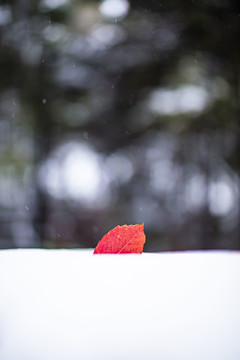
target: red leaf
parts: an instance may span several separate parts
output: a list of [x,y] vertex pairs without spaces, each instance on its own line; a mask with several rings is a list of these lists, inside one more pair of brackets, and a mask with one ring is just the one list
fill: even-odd
[[137,224],[135,225],[129,225],[118,226],[113,229],[106,234],[99,242],[94,250],[94,254],[112,253],[116,254],[135,253],[142,253],[145,241],[144,224]]

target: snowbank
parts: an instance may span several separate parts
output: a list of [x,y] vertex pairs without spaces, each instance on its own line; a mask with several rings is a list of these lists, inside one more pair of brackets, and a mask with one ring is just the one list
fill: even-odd
[[0,252],[0,360],[151,360],[169,359],[200,360],[240,360],[240,252],[193,252],[163,253],[136,255],[92,255],[92,250],[8,250]]

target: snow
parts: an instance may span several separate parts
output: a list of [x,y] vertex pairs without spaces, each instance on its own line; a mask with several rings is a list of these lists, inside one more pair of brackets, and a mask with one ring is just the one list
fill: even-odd
[[19,250],[0,250],[0,360],[7,360],[124,360],[160,360],[180,359],[189,360],[240,360],[240,253],[227,251],[156,253],[137,255],[92,255],[92,250]]

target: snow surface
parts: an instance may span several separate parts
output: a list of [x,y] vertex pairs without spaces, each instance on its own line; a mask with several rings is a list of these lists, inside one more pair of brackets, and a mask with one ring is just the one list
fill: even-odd
[[164,253],[136,255],[92,255],[93,250],[2,250],[0,254],[0,360],[7,360],[149,360],[168,360],[172,359],[197,360],[240,360],[240,253],[227,251]]

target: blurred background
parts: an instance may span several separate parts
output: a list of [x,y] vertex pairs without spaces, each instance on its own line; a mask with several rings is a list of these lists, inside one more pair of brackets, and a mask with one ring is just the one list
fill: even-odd
[[240,6],[237,0],[170,0],[166,1],[116,0],[90,1],[76,0],[4,1],[0,3],[0,248],[31,247],[58,248],[79,248],[94,247],[104,234],[116,225],[144,223],[147,236],[145,251],[158,251],[192,249],[240,249],[240,243],[240,50]]

